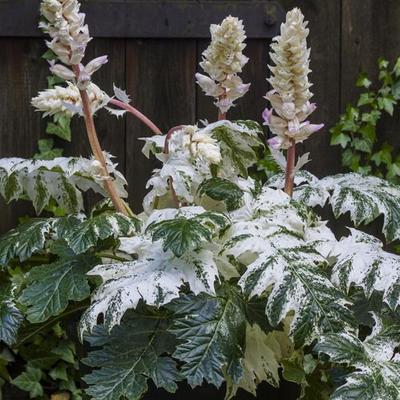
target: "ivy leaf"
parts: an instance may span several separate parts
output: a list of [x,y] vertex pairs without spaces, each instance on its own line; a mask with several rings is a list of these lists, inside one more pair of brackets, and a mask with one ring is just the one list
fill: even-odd
[[104,240],[111,237],[116,238],[123,236],[130,236],[135,233],[139,225],[139,220],[127,217],[121,213],[105,212],[82,221],[78,216],[71,216],[59,221],[56,226],[58,237],[64,239],[75,254],[80,254],[85,252],[90,248],[96,245],[99,240]]
[[213,297],[206,295],[185,295],[174,301],[170,307],[175,312],[173,325],[171,331],[176,335],[178,342],[173,357],[179,360],[183,363],[181,370],[182,375],[186,378],[189,384],[193,387],[202,385],[203,379],[219,388],[224,380],[224,367],[236,384],[243,374],[240,360],[243,355],[243,351],[246,328],[244,306],[239,296],[232,291],[223,296]]
[[388,241],[392,241],[400,238],[400,188],[397,186],[377,177],[367,176],[369,177],[354,173],[348,174],[341,174],[325,178],[321,180],[321,184],[331,193],[329,200],[336,218],[349,211],[352,222],[357,226],[370,223],[382,214],[384,218],[383,231]]
[[81,301],[90,296],[90,288],[87,279],[86,274],[96,263],[98,259],[87,255],[65,259],[61,259],[50,264],[35,267],[29,272],[28,279],[28,286],[22,292],[19,300],[27,307],[27,317],[30,322],[35,323],[43,322],[52,316],[56,316],[66,309],[69,301]]
[[173,299],[179,296],[181,286],[185,283],[189,284],[191,291],[197,294],[203,292],[214,294],[214,282],[219,274],[213,257],[213,253],[209,250],[203,250],[187,252],[180,258],[175,257],[171,251],[164,252],[161,241],[154,242],[145,238],[132,238],[133,245],[138,249],[138,259],[133,261],[118,263],[98,265],[88,275],[98,275],[103,279],[103,283],[92,296],[92,305],[84,314],[81,321],[81,331],[90,331],[95,325],[99,314],[104,315],[104,323],[109,330],[115,325],[120,323],[122,317],[127,310],[135,308],[141,299],[147,304],[159,307],[168,303]]
[[16,378],[12,380],[12,384],[18,388],[24,391],[29,392],[31,398],[36,398],[44,395],[43,387],[40,382],[42,378],[42,371],[38,368],[33,367],[28,364],[26,371],[24,372]]
[[[37,213],[41,213],[51,200],[55,201],[58,206],[70,213],[78,212],[83,208],[82,192],[91,189],[105,196],[104,181],[99,171],[90,159],[78,158],[68,158],[61,157],[51,160],[35,160],[15,158],[4,158],[0,160],[0,193],[7,202],[19,199],[27,199],[31,200]],[[111,161],[107,154],[108,168],[116,186],[118,194],[124,198],[127,194],[124,187],[126,182],[122,175],[116,170],[116,166]]]
[[43,249],[47,236],[50,231],[52,223],[52,219],[35,219],[18,226],[9,232],[0,237],[0,266],[6,266],[10,260],[18,257],[21,262],[22,262],[29,258],[35,252]]
[[8,345],[8,346],[12,346],[17,340],[17,336],[18,330],[21,325],[24,318],[22,313],[17,307],[11,295],[7,286],[0,286],[0,342],[2,341]]
[[[172,220],[167,220],[152,224],[146,230],[152,234],[153,241],[163,240],[163,247],[164,251],[171,250],[176,257],[180,257],[186,252],[198,249],[203,242],[210,242],[219,230],[227,226],[228,219],[222,214],[209,212],[200,214],[188,219],[184,217],[178,217]],[[212,228],[217,228],[217,232]]]
[[350,229],[351,235],[346,238],[342,238],[333,251],[332,256],[336,256],[336,262],[333,267],[331,281],[344,291],[348,292],[352,285],[362,288],[367,298],[371,297],[374,291],[383,292],[383,299],[393,311],[400,305],[400,256],[383,251],[383,245],[377,238],[355,229]]
[[362,72],[359,76],[357,80],[356,85],[358,87],[363,87],[367,89],[371,86],[372,82],[368,79],[368,77],[366,73]]
[[362,341],[352,334],[345,332],[323,336],[315,348],[316,352],[328,354],[332,363],[344,364],[356,370],[347,375],[345,384],[339,387],[331,396],[331,400],[350,400],[358,398],[365,400],[398,400],[400,395],[400,387],[398,383],[398,378],[400,374],[400,361],[395,349],[400,343],[399,335],[400,326],[383,327],[378,319],[371,335]]
[[218,201],[223,201],[226,205],[227,211],[233,211],[239,208],[243,205],[243,190],[239,188],[239,186],[232,182],[226,179],[215,177],[205,181],[199,186],[198,190],[198,194],[202,196],[206,195],[212,199]]
[[[84,381],[90,386],[86,391],[94,400],[118,400],[122,398],[139,399],[147,390],[147,380],[151,379],[157,387],[162,388],[173,394],[177,388],[176,382],[181,379],[175,363],[168,355],[172,353],[174,348],[174,337],[167,331],[170,321],[165,315],[146,313],[140,310],[128,313],[124,319],[121,326],[115,326],[101,349],[90,352],[84,363],[96,369],[84,377]],[[91,344],[91,336],[86,338]],[[98,345],[96,337],[93,345]]]

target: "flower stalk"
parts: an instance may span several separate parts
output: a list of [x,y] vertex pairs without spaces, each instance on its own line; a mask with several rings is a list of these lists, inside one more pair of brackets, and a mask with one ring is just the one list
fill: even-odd
[[310,61],[310,50],[307,46],[307,38],[309,31],[303,15],[299,8],[295,8],[287,13],[285,23],[281,25],[280,35],[274,38],[271,47],[270,57],[275,65],[269,67],[271,75],[268,81],[273,88],[264,96],[271,103],[271,108],[264,110],[263,115],[264,123],[275,136],[268,140],[269,146],[275,150],[287,150],[287,160],[285,190],[290,196],[293,192],[295,155],[295,145],[302,142],[315,132],[322,128],[324,124],[312,124],[306,118],[316,109],[316,105],[309,102],[313,95],[309,89],[312,85],[309,81],[308,76],[311,71],[309,67]]
[[162,135],[162,132],[151,120],[138,110],[129,104],[123,102],[114,98],[112,98],[109,102],[109,104],[112,104],[124,110],[125,110],[137,118],[152,130],[154,134],[158,135]]
[[[86,89],[79,89],[82,103],[82,107],[88,139],[95,159],[101,163],[103,169],[103,173],[105,178],[104,182],[104,186],[113,204],[117,211],[129,216],[131,213],[125,203],[119,195],[113,182],[108,172],[105,158],[99,142],[91,109],[91,105],[88,94]],[[79,67],[73,65],[74,72],[79,76]]]
[[296,143],[292,139],[292,144],[290,148],[288,149],[287,154],[287,162],[285,174],[285,185],[284,190],[291,198],[293,195],[294,180],[295,170],[296,148]]

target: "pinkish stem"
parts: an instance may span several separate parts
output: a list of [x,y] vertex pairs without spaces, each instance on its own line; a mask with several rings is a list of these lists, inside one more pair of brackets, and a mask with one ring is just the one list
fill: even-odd
[[116,99],[112,99],[111,98],[110,103],[120,108],[125,110],[130,113],[136,117],[151,129],[154,133],[158,135],[162,135],[162,133],[160,129],[148,118],[143,114],[135,108],[130,105]]
[[287,152],[287,163],[285,177],[285,191],[291,198],[293,194],[294,179],[295,169],[295,162],[296,152],[295,145],[296,147],[294,140],[292,140],[291,145]]

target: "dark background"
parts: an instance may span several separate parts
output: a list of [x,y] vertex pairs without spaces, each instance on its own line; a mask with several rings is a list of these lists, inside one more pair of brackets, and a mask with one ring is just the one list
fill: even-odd
[[[348,102],[356,99],[359,92],[354,83],[360,71],[365,71],[376,77],[377,68],[376,59],[382,56],[393,62],[400,54],[400,0],[280,0],[275,2],[251,0],[199,0],[85,0],[81,9],[88,12],[88,20],[94,39],[89,45],[86,61],[106,53],[111,61],[94,75],[94,82],[111,95],[113,83],[126,89],[133,99],[132,104],[148,115],[164,132],[174,125],[195,123],[199,119],[215,120],[217,112],[210,98],[205,97],[196,86],[194,76],[203,51],[208,44],[207,25],[219,22],[227,13],[244,18],[249,37],[245,53],[250,59],[242,75],[244,82],[253,82],[250,92],[237,102],[237,107],[229,114],[230,118],[253,119],[261,122],[261,113],[267,104],[263,98],[267,88],[266,78],[270,38],[277,32],[282,14],[279,7],[286,11],[296,6],[302,9],[311,30],[309,42],[312,49],[311,78],[318,108],[311,119],[315,123],[324,122],[326,128],[310,138],[299,151],[310,151],[312,160],[309,170],[319,176],[341,171],[340,148],[329,146],[330,136],[328,129],[333,126]],[[46,122],[30,105],[30,99],[47,86],[46,79],[48,71],[45,61],[40,57],[46,50],[43,40],[36,29],[39,0],[0,0],[0,157],[30,157],[37,151],[37,139],[46,137],[45,130]],[[136,139],[152,133],[132,117],[117,120],[101,110],[95,119],[102,147],[117,157],[120,167],[129,182],[130,204],[138,212],[145,190],[145,184],[154,165],[141,154],[141,143]],[[57,140],[56,145],[65,147],[65,155],[90,155],[82,120],[75,119],[73,125],[73,138],[70,144]],[[0,199],[0,233],[12,227],[18,216],[33,212],[28,204],[16,203],[7,206]],[[400,145],[398,112],[395,117],[384,121],[378,128],[379,137],[396,146]],[[222,399],[223,395],[210,388],[198,389],[194,393],[185,388],[176,395],[168,397],[152,394],[147,399],[175,398]],[[285,385],[279,393],[262,388],[259,398],[296,399],[295,392],[291,386]],[[9,392],[9,399],[17,400],[19,395]]]

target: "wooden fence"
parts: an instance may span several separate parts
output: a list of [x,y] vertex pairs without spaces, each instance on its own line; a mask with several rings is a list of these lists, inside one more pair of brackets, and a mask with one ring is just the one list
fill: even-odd
[[[252,82],[250,93],[240,100],[230,117],[260,120],[260,116],[265,104],[263,96],[267,90],[266,78],[270,38],[277,32],[282,14],[279,7],[286,10],[299,5],[309,22],[313,72],[311,78],[318,108],[312,118],[315,123],[324,122],[326,128],[312,137],[300,150],[311,152],[310,170],[318,175],[340,171],[340,149],[329,146],[330,136],[328,130],[337,120],[346,103],[356,98],[358,92],[353,83],[361,70],[376,74],[376,60],[380,55],[392,61],[400,54],[400,2],[395,0],[279,0],[275,2],[256,0],[196,0],[85,0],[82,9],[88,12],[88,20],[95,38],[89,46],[87,58],[108,54],[111,61],[95,75],[95,82],[110,94],[113,84],[126,89],[132,96],[134,104],[152,119],[165,131],[175,125],[193,123],[200,119],[214,120],[216,112],[211,99],[204,96],[196,86],[194,78],[202,52],[208,43],[208,24],[219,21],[227,13],[244,18],[249,36],[248,45],[244,53],[251,58],[243,75],[244,82]],[[45,50],[43,39],[36,28],[38,0],[0,0],[0,157],[31,157],[37,149],[37,139],[45,137],[45,121],[30,106],[30,99],[41,89],[46,88],[47,65],[41,57]],[[96,121],[102,146],[117,157],[121,171],[125,173],[129,183],[130,201],[135,210],[139,210],[153,163],[142,156],[140,138],[151,133],[137,121],[131,118],[117,120],[103,112],[99,112]],[[56,142],[64,147],[66,155],[90,155],[82,121],[75,120],[73,124],[72,143]],[[14,224],[17,216],[31,212],[30,206],[22,202],[6,206],[0,201],[0,233]],[[399,142],[397,117],[383,123],[379,130],[379,135],[395,144]]]

